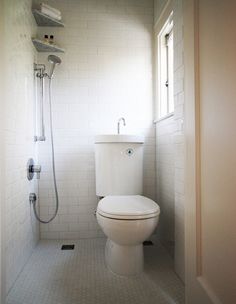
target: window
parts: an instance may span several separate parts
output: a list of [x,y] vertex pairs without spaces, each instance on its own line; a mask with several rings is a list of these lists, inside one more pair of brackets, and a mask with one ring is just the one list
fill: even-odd
[[158,54],[157,57],[158,73],[157,82],[158,80],[157,86],[158,108],[158,119],[162,118],[174,112],[174,107],[173,84],[173,25],[172,12],[171,14],[162,28],[157,37],[158,41],[158,46],[157,50]]

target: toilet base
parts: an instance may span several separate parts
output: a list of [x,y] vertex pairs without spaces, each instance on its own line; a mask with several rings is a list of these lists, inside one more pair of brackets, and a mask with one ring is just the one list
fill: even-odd
[[105,257],[106,263],[110,270],[116,274],[125,276],[136,275],[143,271],[143,267],[144,260],[143,253],[143,244],[127,246],[128,245],[119,245],[115,243],[109,239],[107,239],[105,250]]

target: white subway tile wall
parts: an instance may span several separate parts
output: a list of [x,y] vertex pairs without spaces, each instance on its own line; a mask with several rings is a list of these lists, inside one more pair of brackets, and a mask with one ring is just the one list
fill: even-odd
[[160,239],[162,243],[166,248],[173,258],[174,254],[175,226],[175,164],[174,135],[176,131],[176,124],[173,116],[158,122],[156,130],[156,139],[157,143],[156,152],[157,180],[157,200],[161,208],[161,213],[159,229],[159,233]]
[[174,91],[175,109],[174,118],[176,125],[176,131],[174,135],[175,157],[175,270],[183,281],[185,280],[185,260],[184,249],[185,245],[184,228],[184,215],[185,193],[184,168],[185,166],[185,146],[184,123],[184,67],[183,26],[183,19],[182,0],[174,0],[174,14],[173,18],[174,22],[174,50],[175,48],[174,57]]
[[[41,225],[41,239],[67,239],[90,238],[102,236],[102,232],[98,226],[94,213],[97,203],[95,188],[94,135],[105,133],[116,133],[117,119],[124,116],[128,126],[120,128],[122,133],[145,134],[144,177],[144,195],[155,200],[155,129],[153,123],[152,70],[153,0],[147,0],[118,0],[60,0],[45,2],[61,10],[66,28],[41,28],[39,34],[40,38],[47,34],[53,34],[55,42],[66,49],[65,54],[59,54],[63,63],[57,67],[53,81],[53,113],[56,160],[56,170],[59,190],[60,206],[58,215],[53,222],[47,225]],[[39,144],[39,159],[42,166],[42,172],[39,184],[40,204],[40,214],[42,218],[47,219],[53,214],[55,202],[52,180],[52,174],[48,120],[48,111],[46,107],[46,131],[47,141]],[[47,61],[47,54],[40,54],[37,61],[43,63]]]
[[[183,23],[182,0],[173,0],[173,7],[174,35],[174,101],[175,107],[174,116],[163,121],[157,124],[156,136],[157,146],[156,150],[157,168],[157,197],[162,211],[160,221],[160,238],[163,243],[172,255],[174,244],[175,270],[184,282],[184,195],[185,191],[184,186],[184,164],[185,148],[184,125],[184,65],[183,42]],[[155,22],[157,22],[167,2],[166,0],[155,0]]]
[[35,31],[35,24],[31,12],[31,0],[25,0],[19,1],[15,0],[5,1],[4,19],[5,25],[5,35],[6,59],[7,65],[5,78],[7,93],[6,91],[5,107],[6,113],[4,123],[4,147],[5,151],[4,160],[5,167],[4,176],[4,184],[2,185],[5,189],[5,219],[6,225],[5,229],[6,281],[6,288],[8,292],[15,280],[32,253],[33,249],[36,245],[39,237],[39,228],[32,213],[29,202],[29,192],[34,192],[38,189],[36,181],[28,182],[26,174],[26,164],[29,157],[35,158],[35,145],[33,140],[34,130],[34,79],[33,64],[35,55],[35,51],[31,42],[31,37]]

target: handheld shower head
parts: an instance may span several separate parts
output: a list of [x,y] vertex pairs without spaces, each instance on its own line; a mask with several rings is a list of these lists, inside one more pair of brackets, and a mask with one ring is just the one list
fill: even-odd
[[61,60],[58,56],[54,55],[49,55],[48,58],[48,62],[50,62],[52,64],[50,72],[48,76],[50,77],[48,78],[52,78],[52,77],[54,73],[55,66],[61,64]]
[[48,57],[48,61],[51,63],[60,64],[61,62],[61,60],[58,56],[54,55],[49,55]]

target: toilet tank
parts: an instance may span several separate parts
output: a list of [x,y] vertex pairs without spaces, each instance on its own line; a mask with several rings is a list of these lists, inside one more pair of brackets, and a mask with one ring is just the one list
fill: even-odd
[[142,136],[122,135],[99,135],[95,137],[95,159],[96,181],[96,192],[97,196],[102,197],[109,195],[141,195],[143,191],[143,146],[144,140]]

